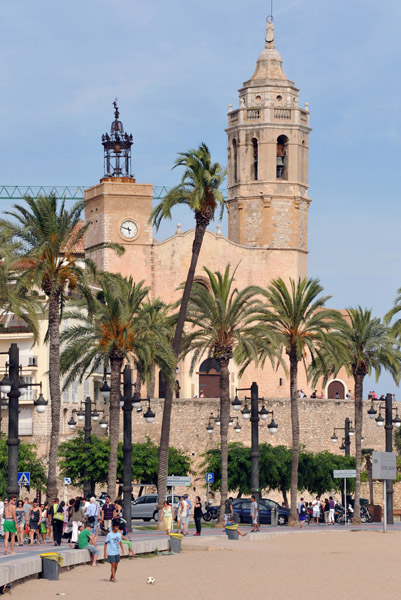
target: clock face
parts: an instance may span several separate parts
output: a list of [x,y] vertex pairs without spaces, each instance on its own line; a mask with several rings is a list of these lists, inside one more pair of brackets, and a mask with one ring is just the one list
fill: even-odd
[[129,219],[126,219],[121,223],[120,228],[120,232],[122,236],[126,239],[130,240],[134,238],[137,234],[138,230],[138,228],[136,224],[133,220]]

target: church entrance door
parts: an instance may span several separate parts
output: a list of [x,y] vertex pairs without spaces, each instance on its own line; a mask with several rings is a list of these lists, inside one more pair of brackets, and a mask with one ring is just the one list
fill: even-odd
[[220,369],[218,362],[210,358],[204,361],[200,366],[199,371],[199,397],[214,398],[220,397],[219,387]]
[[345,399],[345,391],[344,384],[341,382],[337,380],[333,381],[329,384],[328,389],[327,395],[328,399]]

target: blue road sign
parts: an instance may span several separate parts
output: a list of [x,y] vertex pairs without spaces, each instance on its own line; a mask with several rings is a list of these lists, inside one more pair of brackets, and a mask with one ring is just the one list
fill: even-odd
[[213,483],[214,481],[214,473],[209,473],[211,472],[207,473],[206,474],[206,482],[209,483]]
[[64,480],[64,485],[70,485],[71,483],[71,478],[67,477],[65,477]]
[[29,486],[30,484],[30,472],[18,472],[18,475],[17,482],[19,486]]

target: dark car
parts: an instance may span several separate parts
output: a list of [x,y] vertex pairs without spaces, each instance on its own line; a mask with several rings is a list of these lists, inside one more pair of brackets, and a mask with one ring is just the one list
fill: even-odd
[[[261,498],[259,502],[259,522],[262,524],[271,524],[271,512],[272,508],[276,508],[278,511],[278,525],[287,525],[290,512],[289,509],[281,506],[273,500]],[[238,515],[240,523],[251,523],[251,499],[245,498],[239,498],[234,500],[233,501],[233,511],[234,515]]]

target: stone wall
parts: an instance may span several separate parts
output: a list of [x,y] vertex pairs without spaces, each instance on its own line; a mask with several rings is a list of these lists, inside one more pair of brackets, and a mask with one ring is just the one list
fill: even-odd
[[[210,414],[217,415],[219,407],[219,399],[176,399],[173,404],[170,444],[182,450],[190,456],[194,473],[192,478],[193,488],[202,493],[204,479],[200,472],[199,466],[202,461],[202,455],[208,449],[219,446],[219,430],[216,426],[212,434],[207,433],[206,428]],[[325,450],[340,454],[341,431],[337,432],[339,440],[335,444],[331,442],[334,427],[343,427],[346,416],[354,421],[354,402],[349,400],[320,400],[304,399],[299,401],[299,413],[301,441],[306,450],[317,452]],[[277,434],[271,435],[268,431],[267,425],[271,419],[260,423],[259,438],[261,443],[266,442],[275,445],[283,444],[291,447],[291,421],[289,399],[274,399],[266,403],[266,409],[274,411],[274,418],[278,425]],[[155,422],[151,424],[146,423],[142,413],[133,412],[133,442],[144,442],[148,435],[155,443],[159,443],[163,406],[163,400],[155,400],[151,406],[156,415]],[[363,448],[373,448],[377,451],[385,451],[385,431],[377,427],[375,421],[369,419],[367,413],[370,403],[365,400],[363,431],[364,439]],[[229,430],[229,441],[239,441],[249,446],[251,442],[251,429],[250,422],[243,419],[239,411],[238,416],[242,428],[237,434],[231,426]],[[36,441],[40,458],[47,460],[48,446],[48,437],[40,435],[26,441]],[[401,506],[401,488],[399,495],[394,500],[394,506]],[[67,439],[71,437],[67,429],[61,439]],[[354,440],[351,440],[351,455],[355,452]],[[100,430],[94,430],[95,435],[100,435]],[[122,438],[122,416],[120,434]],[[238,415],[233,409],[231,415]],[[73,431],[72,436],[77,434]]]

